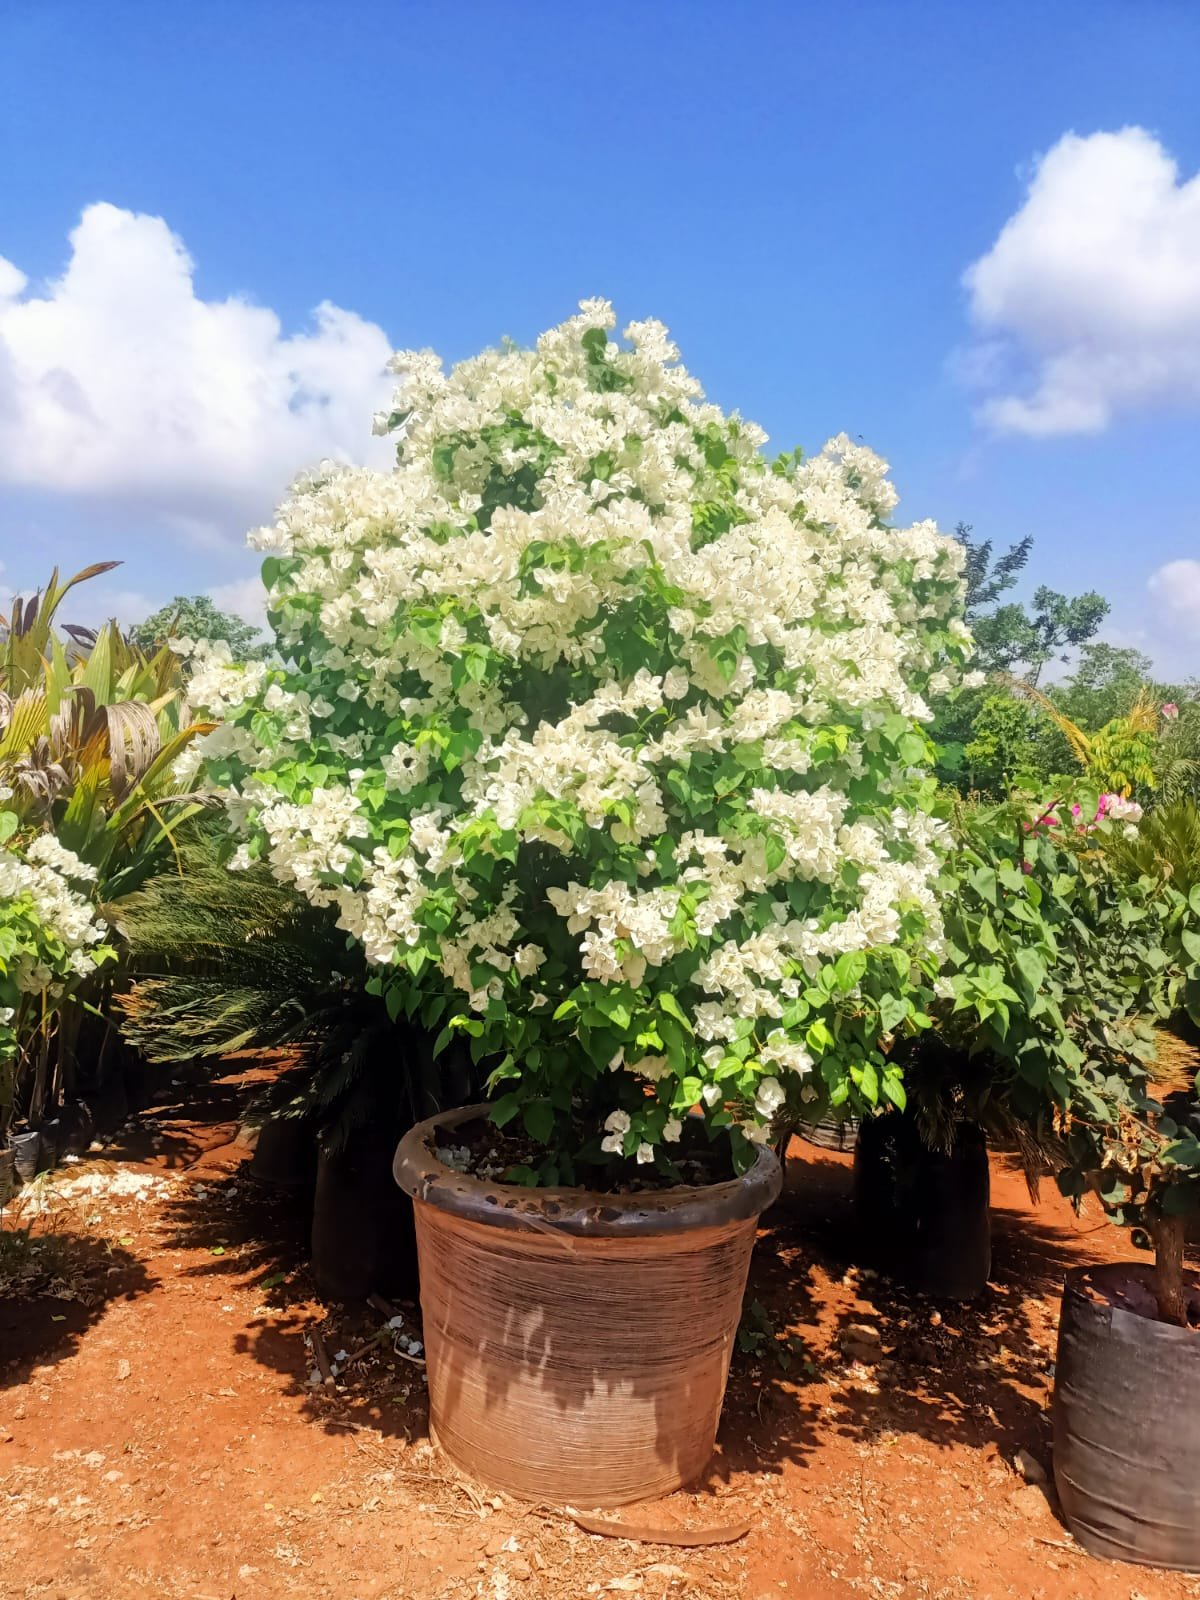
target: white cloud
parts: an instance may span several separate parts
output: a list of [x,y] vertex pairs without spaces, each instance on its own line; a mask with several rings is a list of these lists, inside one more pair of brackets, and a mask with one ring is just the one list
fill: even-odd
[[122,587],[103,579],[72,590],[59,615],[61,621],[96,628],[113,619],[125,629],[141,621],[164,603],[147,592],[139,589]]
[[261,577],[257,575],[217,586],[208,591],[209,596],[220,609],[233,614],[265,631],[267,627],[266,610],[266,593]]
[[382,328],[326,301],[316,308],[311,331],[285,335],[275,312],[238,297],[208,302],[195,295],[192,260],[164,220],[102,203],[87,207],[71,236],[72,255],[63,276],[36,293],[16,266],[0,257],[0,482],[110,498],[168,517],[186,535],[241,535],[249,521],[262,519],[298,470],[325,457],[388,462],[391,447],[370,435],[372,413],[389,399],[394,383],[382,374],[391,348]]
[[1082,137],[1069,132],[1037,164],[1025,201],[1004,227],[990,251],[963,275],[980,340],[964,362],[984,391],[992,391],[981,407],[982,418],[1000,431],[1044,435],[1102,431],[1116,414],[1147,407],[1200,405],[1200,174],[1182,182],[1177,164],[1154,136],[1140,126]]
[[1188,629],[1194,639],[1200,639],[1200,560],[1186,558],[1172,561],[1162,566],[1151,576],[1148,586],[1166,619]]

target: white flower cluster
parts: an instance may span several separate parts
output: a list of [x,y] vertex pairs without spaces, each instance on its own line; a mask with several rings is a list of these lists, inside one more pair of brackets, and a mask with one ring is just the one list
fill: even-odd
[[54,834],[42,833],[20,851],[10,842],[0,852],[0,933],[4,934],[0,963],[0,1029],[0,1059],[16,1046],[11,1026],[19,997],[26,994],[57,995],[72,979],[85,975],[95,967],[106,928],[87,896],[72,885],[94,881],[97,872],[60,844]]
[[[218,649],[200,651],[190,694],[222,723],[202,754],[248,838],[241,860],[261,856],[314,902],[332,905],[374,962],[459,989],[498,1049],[538,1047],[547,1073],[568,1076],[586,1038],[596,1054],[618,1041],[629,1079],[657,1082],[661,1117],[606,1124],[604,1148],[649,1160],[691,1098],[716,1115],[730,1102],[760,1127],[780,1108],[781,1082],[812,1066],[794,1004],[824,964],[847,952],[936,948],[938,831],[922,808],[929,699],[958,683],[970,640],[960,622],[962,549],[928,522],[890,527],[896,497],[881,459],[840,435],[813,461],[767,461],[760,429],[705,402],[659,323],[632,323],[618,344],[608,304],[593,300],[529,351],[505,346],[446,371],[429,351],[399,357],[393,473],[328,465],[299,484],[272,527],[257,533],[282,667],[236,667]],[[684,1040],[649,1037],[661,994],[680,1012]],[[625,996],[599,1012],[590,985]],[[657,1078],[636,1063],[669,1061]]]

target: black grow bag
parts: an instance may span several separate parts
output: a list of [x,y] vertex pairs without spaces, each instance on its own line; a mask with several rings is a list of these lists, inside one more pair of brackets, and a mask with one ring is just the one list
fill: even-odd
[[271,1187],[297,1193],[313,1190],[316,1179],[317,1155],[317,1130],[312,1118],[275,1116],[264,1121],[258,1131],[248,1169],[250,1178]]
[[975,1124],[958,1124],[950,1151],[928,1149],[912,1117],[895,1113],[862,1122],[855,1146],[854,1209],[860,1259],[906,1287],[935,1298],[969,1300],[982,1293],[991,1268],[990,1182],[985,1134]]
[[17,1179],[23,1183],[31,1182],[40,1170],[41,1136],[37,1131],[30,1130],[10,1137]]
[[91,1118],[93,1128],[97,1134],[108,1134],[122,1126],[128,1118],[130,1109],[123,1076],[115,1071],[109,1073],[97,1088],[84,1094],[82,1098]]
[[858,1120],[850,1118],[838,1120],[831,1117],[810,1125],[802,1126],[798,1131],[804,1141],[817,1147],[843,1153],[851,1153],[855,1150],[860,1124]]
[[95,1136],[96,1131],[91,1108],[84,1100],[78,1099],[65,1102],[59,1113],[60,1128],[59,1151],[60,1157],[66,1153],[84,1154]]
[[40,1138],[40,1145],[37,1169],[39,1174],[53,1170],[58,1163],[60,1155],[61,1123],[57,1117],[42,1123],[39,1130]]
[[[1149,1266],[1124,1263],[1072,1270],[1067,1276],[1058,1340],[1053,1407],[1055,1483],[1066,1519],[1074,1538],[1093,1555],[1174,1570],[1200,1571],[1200,1329],[1186,1329],[1157,1320]],[[1192,1275],[1193,1315],[1200,1315],[1200,1286]]]
[[417,1283],[416,1246],[411,1204],[393,1180],[391,1167],[397,1138],[387,1124],[355,1128],[343,1144],[325,1138],[319,1139],[311,1237],[312,1272],[323,1295],[340,1300],[358,1299],[373,1291],[414,1297]]

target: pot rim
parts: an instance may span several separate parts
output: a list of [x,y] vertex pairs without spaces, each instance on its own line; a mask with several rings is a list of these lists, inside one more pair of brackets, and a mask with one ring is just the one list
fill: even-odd
[[678,1233],[753,1219],[777,1198],[782,1186],[782,1171],[773,1150],[761,1145],[753,1166],[740,1177],[707,1186],[683,1186],[638,1195],[611,1195],[576,1187],[531,1188],[476,1178],[453,1169],[437,1159],[432,1145],[435,1133],[487,1115],[491,1106],[481,1103],[435,1115],[415,1125],[400,1141],[393,1163],[394,1181],[413,1198],[470,1221],[506,1229],[617,1238]]
[[[1079,1265],[1065,1272],[1062,1302],[1064,1316],[1069,1305],[1077,1308],[1086,1316],[1099,1316],[1126,1328],[1141,1330],[1139,1337],[1145,1340],[1178,1341],[1186,1347],[1194,1348],[1200,1357],[1200,1330],[1162,1321],[1158,1316],[1104,1296],[1104,1283],[1124,1276],[1142,1284],[1152,1293],[1154,1267],[1151,1261],[1123,1259]],[[1183,1277],[1189,1297],[1200,1295],[1200,1271],[1185,1263]],[[1093,1279],[1100,1296],[1088,1292],[1084,1282]]]

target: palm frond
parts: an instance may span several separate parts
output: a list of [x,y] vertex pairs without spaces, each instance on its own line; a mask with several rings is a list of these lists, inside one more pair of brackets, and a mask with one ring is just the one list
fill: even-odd
[[1200,881],[1200,807],[1190,795],[1153,807],[1142,819],[1132,837],[1116,836],[1106,846],[1109,857],[1118,871],[1129,877],[1147,876],[1169,881],[1185,895]]

